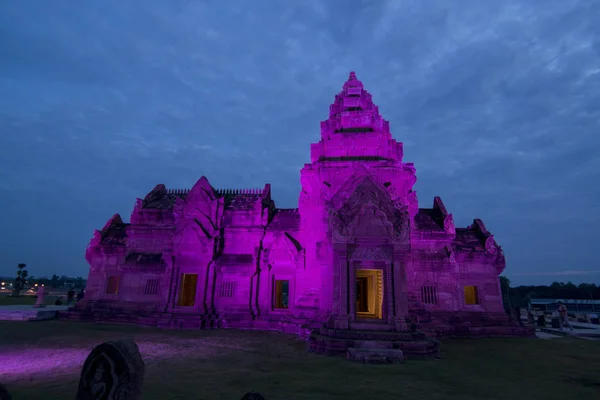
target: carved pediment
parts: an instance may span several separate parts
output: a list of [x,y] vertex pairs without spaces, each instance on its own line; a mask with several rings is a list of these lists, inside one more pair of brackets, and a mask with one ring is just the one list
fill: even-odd
[[186,198],[184,203],[176,203],[174,212],[177,218],[188,218],[195,219],[210,236],[214,236],[221,226],[224,207],[224,198],[216,198],[214,191],[205,177],[201,177],[195,185],[191,189]]
[[[302,247],[298,240],[288,233],[286,232],[278,237],[267,249],[263,250],[264,252],[263,259],[266,264],[275,264],[285,262],[291,262],[294,264],[300,261],[304,254]],[[285,258],[281,257],[285,256]]]
[[368,176],[358,184],[354,191],[337,211],[330,209],[328,216],[330,233],[333,241],[342,242],[347,242],[359,237],[366,237],[370,236],[385,237],[395,242],[404,242],[410,238],[410,221],[407,206],[396,206],[385,189],[376,183]]
[[185,250],[189,247],[200,249],[200,250],[205,252],[209,250],[213,243],[213,238],[202,226],[197,220],[189,220],[181,224],[173,235],[173,242],[176,248],[180,251]]

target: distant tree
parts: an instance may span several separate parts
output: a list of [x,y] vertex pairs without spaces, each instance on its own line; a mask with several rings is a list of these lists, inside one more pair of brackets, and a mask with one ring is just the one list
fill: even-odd
[[12,294],[14,296],[19,296],[21,291],[23,289],[26,282],[26,279],[28,275],[28,271],[26,269],[26,264],[22,263],[19,263],[17,269],[17,276],[13,285],[13,289]]
[[52,288],[58,288],[59,286],[59,281],[60,279],[58,275],[54,274],[53,274],[51,278],[51,284]]
[[578,285],[577,289],[582,296],[586,296],[586,299],[589,293],[589,299],[594,299],[594,292],[598,291],[598,286],[595,284],[583,283],[579,285]]

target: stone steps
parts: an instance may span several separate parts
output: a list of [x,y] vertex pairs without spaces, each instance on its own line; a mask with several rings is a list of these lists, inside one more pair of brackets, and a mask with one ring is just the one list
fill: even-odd
[[339,330],[331,328],[320,328],[319,333],[324,336],[357,340],[369,340],[392,341],[410,341],[418,339],[424,339],[425,335],[420,332],[409,332],[387,331],[376,331],[368,330],[370,331],[358,330]]
[[347,349],[346,355],[346,359],[367,364],[396,364],[404,362],[404,354],[402,350],[398,349],[370,348],[360,348],[352,347]]
[[319,331],[314,331],[309,337],[309,351],[316,353],[330,355],[345,355],[351,359],[358,357],[358,361],[362,360],[361,355],[349,354],[347,349],[369,349],[374,357],[384,357],[383,353],[389,350],[390,354],[402,351],[402,359],[417,358],[434,358],[439,356],[439,342],[421,332],[363,331],[339,330],[323,328]]

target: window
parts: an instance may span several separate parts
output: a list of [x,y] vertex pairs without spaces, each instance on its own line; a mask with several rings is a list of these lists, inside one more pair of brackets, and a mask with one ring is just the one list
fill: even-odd
[[273,307],[275,309],[288,309],[289,293],[289,280],[274,280]]
[[196,292],[197,288],[198,276],[197,274],[182,274],[181,281],[181,285],[179,295],[179,299],[178,306],[191,307],[195,305]]
[[159,281],[158,279],[148,279],[145,286],[144,291],[144,295],[154,295],[158,293]]
[[421,289],[421,302],[425,304],[437,304],[437,291],[435,286],[422,286]]
[[235,289],[236,285],[236,282],[232,281],[228,281],[226,282],[222,282],[220,288],[220,297],[223,298],[233,298],[234,296]]
[[479,304],[479,300],[477,287],[475,286],[465,286],[464,289],[464,300],[466,305],[475,305]]
[[114,276],[109,276],[107,279],[106,288],[105,293],[113,295],[118,293],[120,277]]

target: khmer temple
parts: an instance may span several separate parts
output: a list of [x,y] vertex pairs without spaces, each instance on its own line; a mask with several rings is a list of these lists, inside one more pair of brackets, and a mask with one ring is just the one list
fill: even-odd
[[328,354],[344,354],[353,359],[384,358],[389,360],[415,356],[436,356],[439,338],[462,336],[530,336],[530,332],[509,319],[503,309],[499,277],[505,266],[504,252],[479,218],[466,228],[456,228],[452,217],[438,196],[426,207],[420,207],[415,190],[416,170],[413,163],[403,161],[403,144],[392,138],[389,122],[383,119],[370,94],[352,72],[329,109],[329,118],[320,124],[321,140],[310,147],[310,162],[301,169],[298,208],[284,209],[276,207],[269,183],[258,189],[216,189],[206,177],[201,177],[191,189],[171,189],[160,184],[136,202],[128,223],[116,213],[101,230],[96,230],[85,254],[90,267],[85,299],[68,314],[72,318],[127,322],[170,328],[230,328],[285,331],[308,337],[311,351]]

